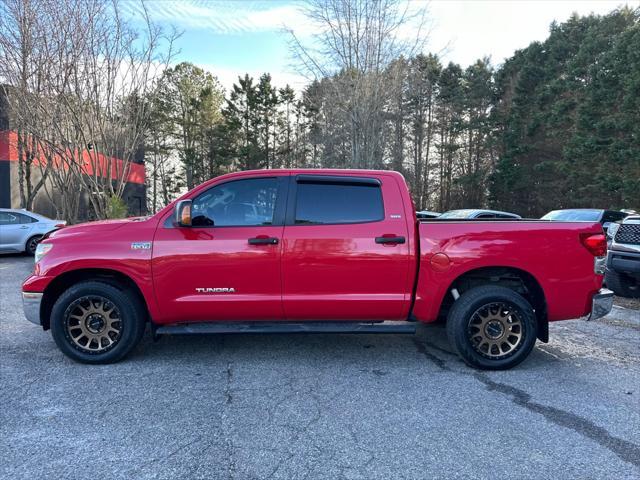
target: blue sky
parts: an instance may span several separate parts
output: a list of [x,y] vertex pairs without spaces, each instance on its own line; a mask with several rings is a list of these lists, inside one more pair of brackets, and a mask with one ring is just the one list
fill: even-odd
[[[242,1],[158,0],[146,3],[151,18],[166,28],[174,27],[182,33],[177,43],[180,52],[175,59],[176,63],[180,61],[189,61],[205,68],[218,77],[224,87],[230,87],[237,77],[247,72],[255,77],[266,71],[271,73],[278,86],[290,83],[297,87],[303,86],[307,81],[295,71],[289,53],[287,28],[294,28],[298,34],[305,35],[299,28],[305,21],[297,2],[280,0]],[[136,18],[139,3],[123,1],[126,13]]]
[[[255,77],[269,71],[278,87],[288,83],[297,88],[303,87],[307,80],[297,72],[290,55],[286,28],[293,29],[301,38],[309,38],[312,29],[300,9],[300,4],[294,0],[237,0],[233,1],[177,0],[153,0],[146,3],[152,19],[167,28],[174,27],[183,32],[178,42],[180,52],[175,61],[190,61],[208,70],[218,77],[223,86],[229,88],[238,76],[247,72]],[[466,66],[482,56],[489,55],[495,64],[499,64],[517,49],[525,47],[533,40],[544,40],[552,20],[563,22],[574,12],[585,15],[591,12],[605,13],[624,3],[636,7],[640,6],[640,0],[629,1],[605,0],[521,0],[517,1],[499,0],[482,1],[478,0],[409,0],[412,8],[426,8],[429,21],[429,33],[428,50],[440,53],[446,61],[454,61]],[[134,19],[138,16],[137,3],[123,0],[124,11]]]

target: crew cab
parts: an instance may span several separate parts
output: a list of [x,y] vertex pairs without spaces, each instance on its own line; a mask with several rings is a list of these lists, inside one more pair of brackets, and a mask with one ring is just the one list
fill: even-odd
[[62,352],[81,363],[105,363],[120,360],[139,342],[148,322],[155,335],[240,332],[415,333],[418,324],[444,321],[453,348],[472,366],[485,369],[507,369],[525,360],[537,340],[548,341],[548,322],[587,316],[595,319],[611,311],[612,293],[602,288],[602,271],[594,271],[598,259],[606,254],[606,241],[599,223],[571,223],[530,220],[417,220],[405,179],[397,172],[361,170],[264,170],[233,173],[209,180],[150,217],[88,223],[60,229],[39,242],[34,272],[22,285],[25,317],[50,332]]

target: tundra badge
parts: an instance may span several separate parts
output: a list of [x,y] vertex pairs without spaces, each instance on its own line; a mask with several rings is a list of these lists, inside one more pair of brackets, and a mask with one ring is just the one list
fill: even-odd
[[207,288],[197,288],[195,289],[197,293],[235,293],[235,289],[233,288],[221,287],[211,287]]

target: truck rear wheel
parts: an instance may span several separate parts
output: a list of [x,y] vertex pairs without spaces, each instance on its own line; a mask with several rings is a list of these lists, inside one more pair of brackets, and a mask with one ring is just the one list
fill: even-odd
[[123,358],[138,344],[144,332],[145,322],[144,308],[138,298],[130,292],[119,289],[112,285],[96,281],[87,281],[72,286],[59,297],[53,306],[50,325],[54,340],[62,352],[69,357],[81,363],[101,364],[115,362]]
[[450,343],[467,364],[480,369],[495,370],[508,369],[517,365],[529,355],[536,341],[537,327],[535,313],[530,303],[523,297],[509,288],[498,286],[479,286],[466,291],[453,305],[447,317],[447,332]]

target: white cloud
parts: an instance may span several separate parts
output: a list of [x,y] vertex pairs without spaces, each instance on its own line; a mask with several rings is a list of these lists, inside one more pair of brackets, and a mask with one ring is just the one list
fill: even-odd
[[592,13],[605,14],[626,3],[631,6],[640,6],[639,1],[608,0],[573,1],[569,0],[537,1],[530,0],[508,1],[487,0],[483,1],[463,0],[431,0],[429,8],[430,14],[434,21],[434,25],[428,46],[433,51],[446,50],[445,59],[467,66],[483,56],[490,56],[495,65],[501,63],[518,49],[524,48],[534,41],[543,41],[548,37],[550,24],[554,21],[560,23],[568,20],[573,12],[583,15]]
[[249,74],[257,82],[260,76],[264,73],[269,73],[272,77],[272,84],[279,88],[283,88],[288,84],[297,91],[301,91],[308,83],[308,80],[304,77],[295,73],[283,71],[275,71],[245,70],[237,68],[222,67],[214,64],[195,63],[200,67],[209,72],[218,78],[220,84],[224,87],[227,92],[231,91],[233,84],[238,82],[238,77],[244,77],[245,74]]
[[[298,33],[302,35],[309,31],[310,24],[302,12],[299,3],[285,4],[267,1],[251,2],[230,1],[207,2],[192,0],[169,0],[165,1],[147,2],[146,6],[150,17],[153,21],[170,23],[180,28],[187,29],[206,29],[218,34],[233,34],[253,32],[276,32],[285,27],[293,29]],[[129,16],[141,18],[143,14],[141,5],[136,2],[126,2],[122,4],[125,11]]]

